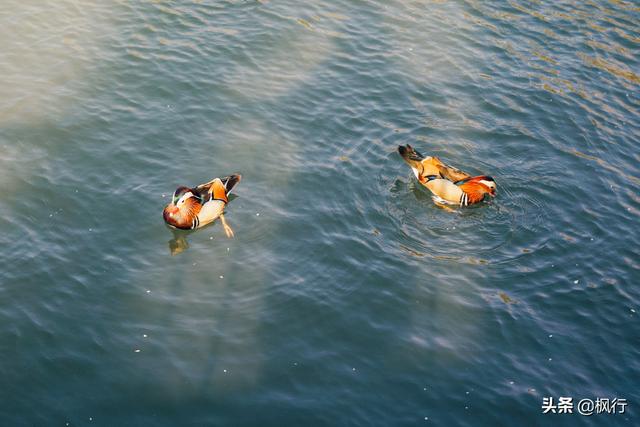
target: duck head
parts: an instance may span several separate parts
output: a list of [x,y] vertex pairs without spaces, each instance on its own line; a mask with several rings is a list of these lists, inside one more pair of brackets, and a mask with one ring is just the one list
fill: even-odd
[[163,217],[166,223],[177,228],[189,228],[194,215],[197,214],[193,211],[197,203],[196,199],[190,188],[184,187],[178,187],[172,197],[172,201],[163,209]]

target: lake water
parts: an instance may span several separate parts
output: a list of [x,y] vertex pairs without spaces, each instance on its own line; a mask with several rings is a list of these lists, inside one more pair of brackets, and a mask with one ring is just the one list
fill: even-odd
[[[476,1],[268,1],[136,2],[4,0],[0,18],[0,220],[0,424],[5,426],[126,425],[395,426],[639,425],[640,371],[640,7],[633,1],[484,2]],[[470,172],[495,177],[499,195],[489,203],[465,209],[437,207],[397,154],[397,144],[408,144]],[[244,174],[226,216],[237,237],[227,240],[219,222],[193,233],[172,232],[163,224],[161,211],[177,185],[193,185],[234,172]],[[628,399],[624,415],[542,414],[543,397]]]

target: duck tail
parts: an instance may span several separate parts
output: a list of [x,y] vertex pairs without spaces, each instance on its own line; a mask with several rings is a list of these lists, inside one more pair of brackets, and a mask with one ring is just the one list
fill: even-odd
[[407,144],[406,146],[401,146],[403,145],[398,146],[398,151],[401,156],[407,164],[408,164],[412,167],[416,167],[425,157],[414,149],[411,145]]
[[221,179],[223,185],[227,194],[229,194],[232,190],[241,180],[242,176],[239,174],[232,174]]

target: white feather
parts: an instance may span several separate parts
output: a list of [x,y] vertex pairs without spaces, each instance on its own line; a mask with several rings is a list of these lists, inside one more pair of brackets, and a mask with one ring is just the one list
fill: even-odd
[[416,178],[419,179],[419,172],[417,168],[411,167],[412,170]]
[[496,187],[496,185],[494,181],[480,180],[479,182],[483,184],[492,189],[495,189]]

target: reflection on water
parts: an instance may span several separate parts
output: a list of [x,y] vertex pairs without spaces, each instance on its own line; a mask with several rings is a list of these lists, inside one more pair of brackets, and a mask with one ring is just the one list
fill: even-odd
[[173,238],[168,242],[169,248],[171,255],[176,255],[181,253],[186,250],[189,246],[187,239],[187,236],[192,233],[190,231],[172,230]]

